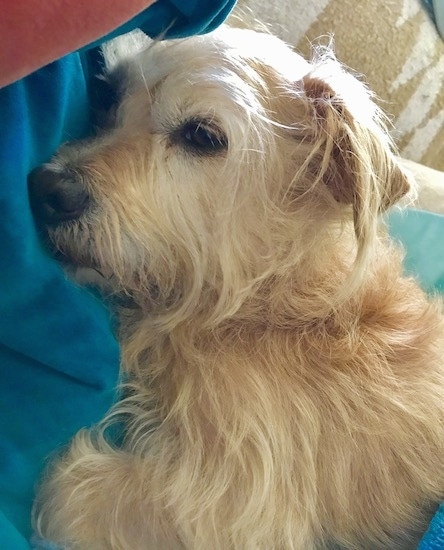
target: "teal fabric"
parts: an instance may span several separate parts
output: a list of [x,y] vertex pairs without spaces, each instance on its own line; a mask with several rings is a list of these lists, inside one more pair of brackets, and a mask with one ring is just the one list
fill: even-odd
[[427,291],[433,293],[444,293],[444,216],[416,210],[393,211],[388,218],[390,234],[404,246],[405,252],[405,268],[407,273],[415,275],[423,288]]
[[441,36],[444,40],[444,0],[421,0],[431,18],[435,24]]
[[444,550],[444,502],[439,508],[434,517],[430,525],[428,530],[419,545],[418,550]]
[[[59,267],[43,250],[37,238],[28,202],[26,177],[30,171],[47,160],[63,141],[82,138],[90,132],[88,109],[88,87],[91,75],[87,61],[90,52],[85,48],[45,67],[0,91],[0,369],[0,548],[11,550],[29,549],[28,541],[31,534],[30,513],[36,483],[49,456],[68,441],[79,428],[91,425],[105,413],[116,397],[114,390],[118,375],[119,349],[114,337],[108,311],[96,296],[70,283]],[[211,30],[227,16],[234,0],[159,0],[153,6],[119,29],[113,35],[138,27],[156,37],[168,28],[167,36],[182,36]]]
[[441,0],[433,0],[433,4],[436,23],[436,24],[441,36],[444,41],[444,2]]

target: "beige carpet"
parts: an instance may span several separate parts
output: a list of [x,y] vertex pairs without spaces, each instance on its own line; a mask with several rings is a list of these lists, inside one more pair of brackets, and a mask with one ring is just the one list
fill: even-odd
[[[309,55],[311,42],[315,42],[322,36],[334,35],[336,54],[340,60],[360,73],[380,98],[383,109],[392,116],[395,128],[394,136],[402,156],[444,171],[444,44],[421,4],[420,0],[284,0],[278,1],[256,0],[240,0],[234,14],[241,12],[243,20],[249,27],[255,18],[264,23],[275,33],[294,46],[303,54]],[[241,24],[232,18],[233,24]]]

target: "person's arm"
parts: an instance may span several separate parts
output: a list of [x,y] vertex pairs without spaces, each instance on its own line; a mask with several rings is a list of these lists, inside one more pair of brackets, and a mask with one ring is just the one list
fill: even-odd
[[120,1],[98,0],[47,0],[43,2],[35,0],[6,0],[2,5],[2,14],[0,20],[0,87],[19,79],[47,64],[90,43],[131,19],[152,4],[156,0],[130,0]]

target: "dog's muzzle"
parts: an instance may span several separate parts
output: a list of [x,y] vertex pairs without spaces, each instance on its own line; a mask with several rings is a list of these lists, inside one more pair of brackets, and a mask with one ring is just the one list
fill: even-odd
[[79,176],[72,172],[59,172],[43,167],[38,167],[31,172],[28,177],[28,185],[31,207],[34,215],[37,221],[50,225],[56,225],[63,222],[78,219],[85,211],[88,207],[90,202],[90,197]]

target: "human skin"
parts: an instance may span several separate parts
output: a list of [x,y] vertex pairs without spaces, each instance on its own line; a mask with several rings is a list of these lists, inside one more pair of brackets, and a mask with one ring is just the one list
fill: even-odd
[[49,0],[42,2],[35,0],[5,0],[2,5],[2,14],[0,20],[0,87],[7,85],[56,60],[67,54],[80,48],[107,34],[153,4],[156,0],[127,0],[123,2],[114,0]]

